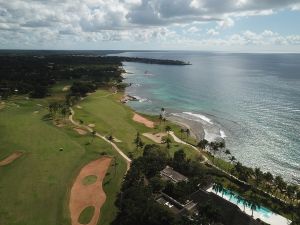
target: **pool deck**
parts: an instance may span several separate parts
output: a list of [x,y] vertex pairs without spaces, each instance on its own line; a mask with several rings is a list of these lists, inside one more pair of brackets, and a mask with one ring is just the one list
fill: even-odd
[[[291,221],[284,217],[280,215],[274,213],[268,209],[263,207],[259,208],[261,209],[255,210],[253,212],[253,218],[256,219],[258,218],[263,221],[271,225],[288,225],[293,221]],[[225,199],[226,200],[235,204],[243,211],[247,214],[251,216],[252,216],[252,210],[247,205],[245,208],[245,212],[243,204],[239,203],[236,202],[238,201],[233,201],[234,197],[231,197],[225,194],[222,197],[222,193],[218,192],[217,194],[211,187],[205,191],[210,192],[211,192]]]

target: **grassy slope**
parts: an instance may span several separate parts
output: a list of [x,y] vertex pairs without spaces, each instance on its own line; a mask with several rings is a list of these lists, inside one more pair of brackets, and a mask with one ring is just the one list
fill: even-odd
[[[162,127],[157,127],[154,129],[147,128],[142,124],[132,121],[133,111],[128,107],[120,103],[119,100],[122,94],[112,95],[107,91],[103,90],[99,90],[86,98],[86,99],[79,103],[82,108],[81,110],[74,106],[75,114],[75,119],[79,120],[79,119],[83,120],[85,124],[94,124],[97,126],[93,129],[102,134],[109,135],[111,134],[123,142],[116,144],[127,154],[132,151],[134,158],[143,153],[139,150],[135,150],[135,146],[133,142],[137,132],[143,133],[146,132],[159,132],[160,130],[164,130],[164,125],[170,125],[170,123],[163,124]],[[171,155],[180,148],[184,149],[189,157],[194,157],[196,153],[192,148],[173,142],[170,149],[168,151]],[[150,140],[141,136],[145,143],[154,143]],[[172,125],[172,129],[181,130],[177,125]],[[150,116],[145,116],[155,121],[156,117]]]
[[[1,202],[0,213],[1,223],[6,224],[26,224],[30,225],[39,224],[49,225],[58,224],[70,224],[68,209],[68,201],[70,188],[74,179],[82,166],[90,161],[99,157],[101,152],[105,152],[113,156],[117,156],[118,166],[118,173],[105,188],[109,191],[110,202],[114,202],[119,187],[120,187],[126,167],[124,160],[111,149],[110,145],[96,138],[90,146],[85,144],[91,140],[91,136],[80,136],[69,127],[59,128],[53,126],[51,122],[42,120],[42,117],[48,112],[42,107],[36,105],[39,104],[47,105],[47,100],[24,100],[24,98],[18,98],[11,101],[5,108],[0,110],[0,141],[1,145],[0,154],[0,160],[17,150],[20,150],[26,153],[22,157],[11,164],[4,167],[0,167],[0,202]],[[110,211],[113,216],[116,210],[116,207],[111,206]],[[51,99],[60,99],[57,95]],[[32,113],[39,110],[38,114]],[[58,151],[62,147],[64,151]]]
[[[37,224],[51,225],[56,224],[70,224],[68,205],[69,192],[73,181],[82,166],[90,161],[99,157],[102,151],[115,157],[117,162],[116,173],[112,164],[104,182],[104,189],[107,195],[107,200],[101,210],[102,215],[99,224],[108,225],[114,218],[116,211],[114,203],[126,169],[126,162],[105,142],[96,137],[91,145],[86,145],[91,139],[91,135],[80,136],[72,129],[71,125],[61,128],[55,127],[51,121],[44,121],[43,116],[47,114],[46,108],[37,105],[47,106],[51,101],[63,100],[65,93],[60,90],[68,83],[55,86],[51,97],[39,100],[27,100],[23,97],[16,97],[7,102],[5,108],[0,110],[0,160],[17,150],[25,153],[22,157],[11,164],[0,168],[0,200],[2,207],[0,207],[0,217],[2,223],[11,225],[22,224],[32,225]],[[137,132],[158,132],[162,128],[150,129],[141,124],[132,121],[133,112],[130,108],[118,102],[119,95],[109,95],[108,91],[100,90],[79,103],[84,109],[76,109],[76,119],[82,119],[86,124],[93,123],[97,124],[95,130],[107,135],[111,134],[121,140],[117,145],[128,154],[132,151],[134,158],[143,153],[141,150],[136,150],[133,141]],[[171,155],[180,148],[184,148],[189,157],[194,157],[196,152],[189,148],[172,142],[171,149],[167,150]],[[152,143],[151,141],[143,137],[144,143]],[[60,147],[65,150],[60,152]],[[175,129],[180,127],[171,127]]]

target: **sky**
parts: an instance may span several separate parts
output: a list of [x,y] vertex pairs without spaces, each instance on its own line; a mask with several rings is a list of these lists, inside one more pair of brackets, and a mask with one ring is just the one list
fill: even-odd
[[0,49],[61,49],[70,50],[74,49],[83,50],[188,50],[247,52],[295,52],[300,53],[300,0],[0,0]]

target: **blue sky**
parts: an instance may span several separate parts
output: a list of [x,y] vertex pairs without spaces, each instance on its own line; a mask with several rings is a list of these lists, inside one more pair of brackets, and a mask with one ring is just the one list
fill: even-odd
[[168,50],[203,50],[249,52],[300,52],[300,0],[25,0],[0,0],[0,49],[97,49]]

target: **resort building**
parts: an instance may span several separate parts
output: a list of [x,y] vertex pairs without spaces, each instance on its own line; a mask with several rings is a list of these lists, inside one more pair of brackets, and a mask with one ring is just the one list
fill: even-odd
[[176,183],[184,181],[187,182],[188,180],[188,178],[178,172],[174,170],[173,169],[172,167],[168,166],[166,166],[160,173],[160,174],[162,178],[162,179],[172,181],[170,182]]

